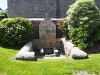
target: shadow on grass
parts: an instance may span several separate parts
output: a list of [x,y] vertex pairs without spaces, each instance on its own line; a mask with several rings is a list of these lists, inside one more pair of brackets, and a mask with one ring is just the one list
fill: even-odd
[[75,60],[85,60],[89,59],[88,55],[87,57],[71,57]]
[[96,54],[100,53],[100,41],[96,42],[95,42],[92,47],[90,47],[84,50],[86,53],[91,54]]
[[24,46],[16,46],[18,47],[12,46],[11,47],[0,45],[0,47],[10,49],[19,50]]

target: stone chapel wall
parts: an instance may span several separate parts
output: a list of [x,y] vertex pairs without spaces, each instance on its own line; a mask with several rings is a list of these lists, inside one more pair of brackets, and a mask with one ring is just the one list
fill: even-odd
[[[9,18],[16,17],[14,16],[19,17],[34,18],[44,18],[45,17],[45,13],[48,12],[50,12],[50,18],[65,18],[66,17],[66,13],[70,5],[74,3],[76,0],[8,0],[8,14]],[[100,8],[100,0],[93,0],[95,1],[97,6]]]
[[35,18],[43,18],[45,15],[45,13],[50,11],[50,16],[52,17],[56,17],[56,0],[8,0],[8,16],[11,18],[15,16],[20,17]]

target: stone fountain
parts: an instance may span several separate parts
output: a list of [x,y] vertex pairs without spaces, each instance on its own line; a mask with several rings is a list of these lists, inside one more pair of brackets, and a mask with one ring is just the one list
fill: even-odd
[[66,57],[81,58],[87,58],[88,56],[85,52],[81,50],[77,47],[74,47],[74,44],[68,40],[67,40],[64,38],[57,39],[56,36],[56,26],[51,20],[48,13],[46,13],[45,18],[40,24],[39,27],[39,39],[35,39],[32,41],[26,44],[19,52],[16,56],[16,59],[19,60],[36,60],[38,58],[42,57],[42,58],[46,56],[47,57],[58,57],[58,58],[62,55],[64,55]]

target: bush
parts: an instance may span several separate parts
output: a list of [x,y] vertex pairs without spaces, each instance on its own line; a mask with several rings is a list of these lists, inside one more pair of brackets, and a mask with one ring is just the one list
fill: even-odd
[[14,17],[16,18],[2,20],[0,23],[0,44],[4,46],[8,46],[13,47],[22,45],[32,40],[33,40],[34,35],[33,34],[31,23],[29,20],[22,18],[18,18]]
[[8,18],[7,13],[5,12],[1,12],[0,15],[0,20],[5,19],[3,18]]
[[[99,37],[98,34],[98,32],[100,36],[99,30],[100,28],[100,15],[99,10],[96,6],[94,1],[92,0],[77,0],[74,4],[70,6],[69,10],[67,12],[67,16],[65,20],[65,24],[66,23],[64,27],[67,27],[68,25],[68,34],[73,43],[77,46],[82,49],[84,49],[90,46],[92,46],[95,41],[100,40],[98,37]],[[67,28],[66,29],[67,31]]]

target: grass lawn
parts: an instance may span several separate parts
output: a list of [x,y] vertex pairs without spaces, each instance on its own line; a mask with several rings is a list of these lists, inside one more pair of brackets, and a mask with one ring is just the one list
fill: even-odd
[[18,50],[11,49],[1,48],[0,46],[0,75],[71,75],[74,73],[72,72],[79,71],[86,71],[90,73],[96,73],[98,75],[100,74],[100,54],[93,54],[89,55],[89,59],[85,60],[78,60],[68,59],[50,60],[40,59],[37,61],[21,61],[13,59],[14,57],[18,52]]

